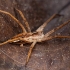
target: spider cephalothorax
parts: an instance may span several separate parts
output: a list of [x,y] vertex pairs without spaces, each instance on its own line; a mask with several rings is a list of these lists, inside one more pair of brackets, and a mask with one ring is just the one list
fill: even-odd
[[61,28],[70,22],[70,20],[69,20],[61,25],[51,30],[45,34],[43,32],[44,27],[48,24],[46,23],[48,23],[57,16],[61,16],[59,14],[55,14],[50,17],[47,21],[43,23],[44,24],[40,26],[35,32],[31,32],[31,30],[28,23],[26,19],[20,10],[16,9],[19,13],[24,21],[28,31],[26,31],[26,30],[23,25],[22,25],[18,19],[17,19],[12,15],[8,12],[0,10],[0,13],[3,13],[8,15],[13,19],[19,24],[23,31],[23,32],[6,41],[2,43],[0,43],[0,46],[5,44],[8,43],[15,43],[21,41],[19,42],[23,42],[20,44],[31,43],[30,49],[28,53],[25,65],[28,63],[32,50],[37,42],[41,42],[47,40],[49,40],[55,38],[70,38],[70,36],[56,36],[58,35],[52,36],[51,34],[55,32],[57,30]]

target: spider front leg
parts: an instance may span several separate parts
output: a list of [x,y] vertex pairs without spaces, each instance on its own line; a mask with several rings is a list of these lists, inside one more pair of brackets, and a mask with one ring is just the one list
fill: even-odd
[[4,14],[8,15],[13,19],[19,24],[23,31],[23,32],[27,33],[26,29],[24,27],[20,22],[18,19],[17,19],[12,15],[8,12],[0,10],[0,13],[4,13]]
[[19,13],[24,21],[27,28],[28,32],[32,32],[31,31],[30,27],[24,15],[20,10],[16,9]]
[[61,36],[56,35],[54,36],[50,36],[46,39],[44,40],[50,40],[56,38],[70,38],[70,36],[63,36],[59,35]]
[[[69,19],[68,21],[55,28],[50,31],[47,33],[45,35],[42,41],[51,39],[53,38],[51,35],[50,37],[51,34],[60,29],[64,26],[68,24],[70,21]],[[70,37],[68,36],[62,36],[63,37]],[[55,36],[55,37],[59,37],[58,36]],[[60,37],[59,35],[60,39],[61,37],[61,36]],[[50,39],[48,39],[48,38],[49,38]]]
[[36,43],[36,41],[34,41],[31,45],[28,53],[25,65],[26,66],[28,62],[31,55],[31,53]]
[[70,38],[70,36],[59,36],[55,35],[57,36],[52,36],[52,38]]
[[43,31],[44,27],[52,20],[57,16],[62,16],[58,14],[55,14],[51,16],[47,21],[43,23],[44,24],[40,26],[36,31],[38,32]]

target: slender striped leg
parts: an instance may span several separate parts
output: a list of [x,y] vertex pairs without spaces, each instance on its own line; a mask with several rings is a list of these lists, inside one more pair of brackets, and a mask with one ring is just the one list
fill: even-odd
[[17,35],[16,34],[13,38],[12,36],[13,40],[15,38],[21,37],[26,35],[26,33],[21,33]]
[[56,38],[70,38],[70,36],[59,36],[55,35],[57,36],[51,36],[47,37],[41,41],[50,40]]
[[28,32],[31,32],[31,30],[27,20],[26,19],[24,15],[20,10],[16,9],[19,13],[24,21],[27,28]]
[[69,19],[68,21],[55,28],[53,29],[47,33],[45,35],[43,39],[44,41],[47,37],[48,39],[48,35],[49,36],[56,31],[60,29],[64,26],[68,24],[70,21]]
[[[0,43],[0,47],[1,45],[7,44],[7,43],[26,44],[24,43],[24,39],[20,37],[14,37],[15,38],[10,39],[2,43]],[[22,42],[19,42],[19,41],[22,41]],[[19,43],[18,42],[19,42]]]
[[0,43],[0,46],[5,44],[10,43],[14,41],[19,40],[19,38],[13,38],[15,39],[10,39],[2,43]]
[[58,14],[55,14],[51,16],[47,21],[43,23],[44,24],[40,26],[36,31],[38,32],[43,31],[44,27],[52,20],[56,17],[58,16],[62,16]]
[[70,36],[53,36],[55,37],[51,37],[54,38],[70,38]]
[[19,24],[23,31],[24,32],[26,33],[27,32],[23,25],[22,25],[18,19],[17,19],[12,15],[8,12],[0,10],[0,13],[4,13],[4,14],[8,15],[13,19]]
[[31,45],[28,53],[25,65],[26,66],[28,62],[31,55],[33,49],[36,43],[36,41],[34,41]]

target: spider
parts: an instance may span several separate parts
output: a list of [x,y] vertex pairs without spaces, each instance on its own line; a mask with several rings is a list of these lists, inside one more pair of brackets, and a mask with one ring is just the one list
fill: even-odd
[[22,18],[25,23],[25,24],[27,28],[27,31],[22,24],[23,23],[19,23],[21,22],[13,16],[13,15],[8,12],[1,10],[0,9],[0,13],[1,13],[5,14],[9,16],[18,23],[21,28],[23,32],[17,35],[6,41],[2,43],[0,43],[0,46],[8,43],[13,43],[22,42],[21,45],[25,44],[26,43],[31,43],[31,45],[27,56],[25,65],[27,65],[28,62],[30,58],[32,51],[34,47],[37,42],[42,42],[47,40],[47,41],[54,38],[70,38],[70,36],[61,36],[57,35],[53,36],[51,34],[58,30],[69,23],[70,21],[69,19],[67,22],[65,22],[59,26],[51,30],[45,34],[43,32],[44,29],[47,24],[52,20],[58,16],[61,16],[58,14],[54,14],[45,22],[34,32],[31,32],[31,30],[27,21],[24,15],[20,10],[16,9]]

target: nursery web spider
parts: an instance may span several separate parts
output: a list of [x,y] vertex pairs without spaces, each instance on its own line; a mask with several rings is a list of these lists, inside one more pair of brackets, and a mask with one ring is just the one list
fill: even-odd
[[0,46],[5,44],[8,43],[14,43],[12,42],[16,43],[14,42],[20,42],[18,41],[22,42],[22,44],[28,43],[32,43],[29,50],[26,61],[25,66],[27,64],[31,55],[32,50],[37,42],[41,42],[47,40],[49,40],[55,38],[70,38],[70,36],[60,36],[54,35],[56,36],[51,36],[51,34],[55,32],[57,30],[61,28],[70,22],[70,20],[69,20],[66,22],[55,28],[51,30],[45,34],[44,35],[43,30],[48,23],[53,19],[58,16],[61,16],[59,14],[55,14],[50,17],[47,21],[43,23],[44,24],[40,26],[35,32],[31,32],[31,30],[27,21],[25,17],[24,18],[24,14],[22,14],[22,12],[20,10],[16,9],[17,10],[24,21],[27,28],[27,31],[22,24],[21,24],[19,20],[14,17],[13,15],[8,12],[0,10],[0,13],[4,13],[4,14],[8,15],[19,24],[22,29],[23,32],[6,41],[2,43],[0,43]]

